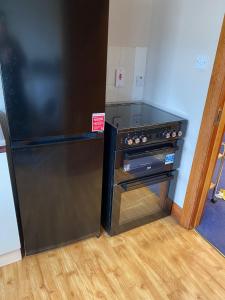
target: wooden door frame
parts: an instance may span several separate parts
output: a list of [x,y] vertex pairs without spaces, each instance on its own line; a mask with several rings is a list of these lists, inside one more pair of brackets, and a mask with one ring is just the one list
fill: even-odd
[[[191,229],[199,225],[203,212],[207,196],[218,154],[225,126],[225,17],[222,28],[222,29],[217,51],[215,62],[209,87],[208,94],[204,111],[196,149],[194,157],[190,176],[188,185],[181,217],[180,220],[180,224],[187,229]],[[221,118],[219,122],[219,114]]]

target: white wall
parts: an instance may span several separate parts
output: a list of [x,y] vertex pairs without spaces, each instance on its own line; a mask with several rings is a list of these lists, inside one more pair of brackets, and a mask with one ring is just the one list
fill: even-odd
[[5,111],[5,106],[3,94],[2,81],[1,76],[1,72],[0,75],[0,111],[6,112]]
[[132,47],[136,47],[137,45],[141,47],[145,47],[149,45],[149,27],[150,21],[149,17],[151,12],[151,8],[152,0],[110,0],[110,7],[109,30],[109,45],[111,46]]
[[[21,259],[20,247],[20,242],[18,229],[13,197],[11,183],[9,174],[7,158],[6,153],[0,153],[0,175],[1,179],[0,184],[0,229],[1,227],[0,234],[0,266],[17,261]],[[2,141],[2,133],[1,131],[0,138]]]
[[[153,0],[152,9],[151,31],[149,32],[151,43],[149,48],[145,92],[145,100],[164,109],[178,114],[185,117],[189,120],[189,125],[185,143],[175,198],[175,202],[182,207],[185,195],[197,140],[210,79],[220,32],[222,23],[223,16],[225,12],[225,0],[188,0]],[[196,69],[195,64],[196,59],[200,55],[208,56],[209,62],[205,70]]]
[[[147,49],[149,45],[149,38],[150,40],[149,32],[151,16],[151,8],[152,0],[110,0],[109,32],[108,68],[107,69],[107,93],[106,98],[108,102],[119,101],[143,100],[144,87],[136,87],[136,76],[140,75],[144,77],[146,71]],[[122,67],[125,71],[125,86],[121,88],[115,88],[115,70]]]
[[9,253],[14,251],[20,249],[20,243],[18,230],[16,217],[14,203],[8,166],[7,158],[5,153],[0,153],[0,167],[1,165],[0,172],[1,177],[0,188],[0,226],[1,230],[0,231],[0,256],[6,253]]

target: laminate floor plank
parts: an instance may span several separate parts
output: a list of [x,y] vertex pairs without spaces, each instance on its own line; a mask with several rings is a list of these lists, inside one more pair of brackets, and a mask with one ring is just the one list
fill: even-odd
[[99,239],[92,238],[72,245],[25,258],[20,262],[0,268],[0,300],[73,300],[105,299],[114,300],[140,300],[187,300],[202,299],[219,300],[225,299],[225,258],[194,231],[188,231],[179,226],[172,217],[169,217],[127,232],[115,237],[109,237],[105,232]]

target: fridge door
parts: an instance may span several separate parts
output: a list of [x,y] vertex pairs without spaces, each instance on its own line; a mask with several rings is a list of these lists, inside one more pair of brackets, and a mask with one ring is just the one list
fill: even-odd
[[99,234],[100,230],[100,218],[102,183],[102,163],[103,139],[86,139],[64,143],[59,143],[34,146],[30,146],[13,150],[13,156],[20,210],[25,246],[25,252],[28,255],[63,245],[90,236]]
[[6,108],[12,141],[25,140],[55,136],[70,136],[92,131],[92,113],[105,113],[105,97],[107,50],[108,20],[108,0],[100,0],[96,1],[84,0],[69,1],[65,0],[40,0],[28,1],[8,0],[1,2],[0,23],[2,28],[1,33],[0,56],[1,70]]

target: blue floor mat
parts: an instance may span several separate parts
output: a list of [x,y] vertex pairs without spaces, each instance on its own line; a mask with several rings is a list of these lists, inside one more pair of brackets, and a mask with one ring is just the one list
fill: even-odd
[[[201,223],[196,229],[201,235],[225,255],[225,201],[220,199],[214,204],[210,201],[213,196],[213,190],[209,191],[205,209]],[[220,189],[225,189],[225,166],[224,166],[217,190],[217,194]],[[213,177],[212,182],[216,183],[216,179],[218,175],[219,171],[219,167],[221,162],[222,161],[218,160],[215,168]],[[223,153],[223,147],[221,146],[220,152]],[[223,142],[225,142],[225,133],[224,135]]]
[[208,199],[207,201],[205,210],[203,218],[200,225],[195,229],[207,240],[212,244],[225,255],[225,201],[223,200],[219,200],[214,204]]

